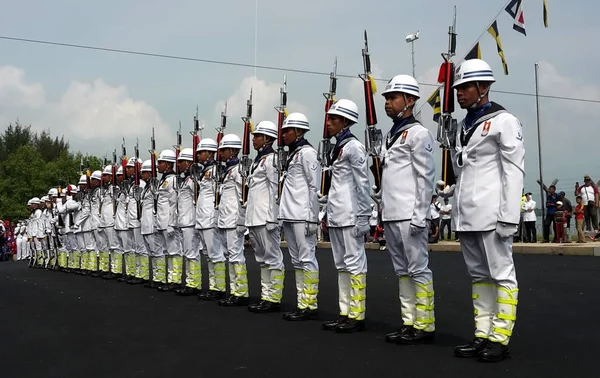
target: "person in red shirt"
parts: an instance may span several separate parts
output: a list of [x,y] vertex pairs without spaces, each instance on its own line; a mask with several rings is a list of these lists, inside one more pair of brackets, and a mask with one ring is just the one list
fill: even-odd
[[576,196],[576,206],[574,210],[576,225],[577,235],[577,239],[578,237],[577,243],[585,243],[584,235],[583,230],[584,217],[585,207],[582,200],[582,196]]
[[565,232],[566,222],[567,211],[563,209],[563,203],[560,201],[556,201],[556,212],[554,213],[555,231],[556,239],[556,243],[562,243],[566,242]]

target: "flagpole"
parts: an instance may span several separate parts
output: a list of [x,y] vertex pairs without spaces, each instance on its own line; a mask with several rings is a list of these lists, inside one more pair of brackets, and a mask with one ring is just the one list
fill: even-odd
[[255,3],[255,27],[254,54],[254,77],[256,80],[257,76],[257,54],[258,34],[258,29],[257,31],[258,25],[258,0],[256,0]]
[[540,191],[541,210],[542,216],[542,224],[545,224],[545,216],[543,204],[544,202],[544,193],[542,159],[542,145],[540,121],[540,109],[539,86],[538,67],[538,63],[535,63],[535,88],[536,104],[537,122],[538,144],[538,153],[539,169]]

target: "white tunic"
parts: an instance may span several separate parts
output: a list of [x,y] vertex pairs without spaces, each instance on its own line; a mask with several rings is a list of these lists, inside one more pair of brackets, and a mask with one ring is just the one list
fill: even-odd
[[241,194],[242,182],[242,178],[239,169],[239,164],[237,164],[227,168],[223,182],[220,186],[220,203],[218,207],[218,214],[217,227],[223,229],[231,229],[244,224],[244,215],[241,206],[242,192]]
[[[522,209],[524,210],[523,221],[526,222],[534,222],[538,219],[537,218],[535,211],[536,202],[534,200],[530,200],[523,203]],[[527,211],[530,210],[532,211]]]
[[274,165],[274,159],[275,153],[268,153],[252,165],[249,177],[247,179],[249,189],[247,201],[245,225],[248,227],[263,226],[267,223],[277,223],[278,207],[276,201],[278,187],[277,182],[277,171]]
[[176,180],[176,176],[172,174],[163,175],[163,176],[160,182],[158,192],[157,212],[156,213],[157,230],[162,231],[166,230],[170,227],[177,227],[177,194],[175,190]]
[[[74,226],[76,224],[78,219],[81,212],[81,204],[72,197],[71,196],[67,196],[66,207],[67,215],[67,219],[69,219],[69,223],[70,227],[70,220],[72,217],[73,223]],[[81,229],[72,229],[73,233],[77,233],[81,231]],[[71,217],[69,216],[70,213]]]
[[417,121],[409,121],[409,123],[400,128],[396,135],[397,139],[393,142],[393,137],[388,133],[381,152],[382,166],[382,221],[389,222],[410,221],[410,223],[418,227],[426,227],[426,219],[430,219],[430,205],[433,192],[433,185],[435,166],[433,151],[434,143],[431,133]]
[[100,223],[100,214],[101,192],[102,190],[99,188],[95,188],[91,195],[91,210],[89,224],[89,230],[96,230]]
[[[524,150],[522,127],[518,119],[495,103],[474,123],[472,136],[464,146],[461,141],[461,132],[457,133],[456,148],[451,151],[453,166],[456,177],[455,204],[452,214],[452,223],[456,231],[490,231],[495,229],[498,221],[515,225],[519,223],[524,174]],[[459,130],[463,129],[464,119],[459,126]]]
[[319,204],[318,199],[319,183],[321,172],[321,167],[317,158],[317,152],[311,145],[304,145],[290,152],[280,202],[278,219],[290,222],[301,222],[318,223]]
[[153,196],[151,185],[146,184],[142,192],[141,197],[142,204],[141,215],[141,231],[142,235],[151,235],[156,231],[155,227],[156,219],[154,207],[154,194]]
[[103,228],[110,227],[114,227],[115,219],[114,205],[113,194],[114,188],[111,184],[108,187],[103,189],[99,192],[101,204],[101,212],[98,227]]
[[[128,229],[140,228],[142,223],[138,219],[138,204],[134,194],[136,190],[140,192],[140,196],[143,191],[146,185],[146,183],[142,180],[140,180],[139,188],[136,188],[132,180],[129,191],[128,216],[127,215],[128,223]],[[141,196],[140,201],[141,203]]]
[[194,203],[194,180],[189,176],[181,179],[181,180],[178,192],[177,203],[177,207],[178,227],[191,227],[195,226],[195,212],[196,214]]
[[[129,203],[131,199],[126,191],[122,190],[118,190],[117,201],[117,210],[115,215],[114,226],[115,230],[124,231],[128,229],[128,209]],[[135,206],[134,201],[132,201]]]
[[214,228],[216,224],[216,212],[214,200],[215,200],[215,184],[214,177],[216,166],[214,165],[210,165],[204,168],[202,177],[199,183],[199,192],[196,205],[196,213],[195,217],[196,221],[195,229],[205,229]]
[[347,227],[356,225],[356,221],[357,217],[362,217],[369,218],[371,215],[371,203],[366,148],[357,140],[354,138],[342,141],[343,145],[336,159],[331,166],[331,185],[328,196],[327,209],[327,221],[329,227]]

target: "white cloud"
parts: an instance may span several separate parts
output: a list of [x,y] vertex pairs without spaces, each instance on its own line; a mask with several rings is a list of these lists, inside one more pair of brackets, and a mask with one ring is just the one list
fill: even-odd
[[[238,87],[230,97],[225,101],[218,101],[215,107],[215,113],[220,115],[223,110],[225,102],[227,102],[227,126],[226,133],[234,133],[241,136],[243,131],[243,124],[241,117],[246,115],[246,106],[249,96],[251,87],[253,94],[253,123],[255,124],[266,119],[276,123],[277,117],[277,113],[274,107],[279,105],[280,101],[280,91],[281,83],[269,83],[263,80],[258,79],[252,76],[244,78]],[[308,110],[305,106],[293,100],[287,102],[287,108],[289,112],[299,112],[307,114]]]
[[4,66],[0,68],[0,102],[5,106],[24,106],[36,108],[42,106],[45,101],[45,95],[43,86],[38,83],[27,83],[25,80],[25,72],[21,69],[11,66]]

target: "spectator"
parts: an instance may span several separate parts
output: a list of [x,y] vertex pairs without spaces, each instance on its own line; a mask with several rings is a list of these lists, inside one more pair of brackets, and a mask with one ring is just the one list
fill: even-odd
[[526,201],[522,204],[523,216],[523,221],[525,229],[525,235],[523,239],[524,242],[535,243],[537,242],[536,225],[537,217],[535,213],[536,202],[532,199],[532,195],[530,192],[526,194]]
[[[556,187],[552,184],[548,189],[546,196],[546,203],[547,215],[544,222],[543,227],[543,243],[550,243],[550,227],[555,228],[555,224],[554,215],[557,209],[556,204],[558,200],[558,196],[556,193]],[[555,243],[556,239],[556,235],[555,233],[553,240]]]
[[556,201],[556,209],[554,213],[555,233],[555,242],[560,243],[566,242],[565,233],[564,233],[566,225],[566,212],[563,208],[563,205],[561,201]]
[[559,199],[563,204],[563,209],[565,210],[566,214],[566,223],[565,236],[568,244],[571,242],[570,237],[570,223],[573,212],[573,207],[571,201],[567,198],[565,197],[565,193],[566,192],[562,191],[559,194]]
[[375,239],[375,235],[376,227],[378,223],[378,211],[376,207],[375,209],[375,204],[371,204],[372,211],[371,216],[369,221],[371,233],[370,231],[370,236],[374,242]]
[[440,239],[444,241],[444,235],[446,227],[448,232],[447,240],[451,240],[451,216],[452,206],[449,202],[448,198],[444,198],[444,204],[440,210],[441,223],[440,230]]
[[523,204],[525,203],[526,199],[526,195],[522,193],[521,202],[520,218],[518,226],[518,231],[516,235],[513,240],[515,242],[520,242],[525,239],[523,235],[524,231],[524,215]]
[[583,229],[585,206],[583,203],[581,196],[576,196],[576,202],[577,204],[574,211],[577,233],[577,243],[585,243]]
[[437,243],[439,238],[439,222],[440,212],[439,214],[440,208],[438,201],[437,203],[438,196],[434,194],[432,197],[430,206],[431,218],[430,234],[429,239],[429,243]]
[[580,186],[578,182],[575,185],[575,195],[581,195],[584,206],[586,206],[584,215],[585,223],[585,229],[594,232],[598,229],[598,209],[599,201],[598,190],[589,176],[585,174],[584,179],[584,184]]

